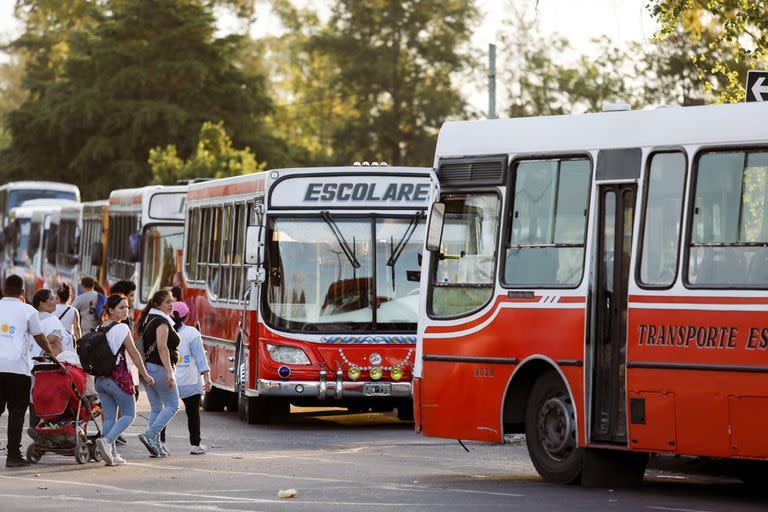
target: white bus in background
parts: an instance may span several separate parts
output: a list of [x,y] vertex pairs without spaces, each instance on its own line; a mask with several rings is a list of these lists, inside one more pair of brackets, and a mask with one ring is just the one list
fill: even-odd
[[86,276],[91,277],[107,290],[108,286],[106,279],[106,259],[107,239],[109,220],[109,211],[108,200],[95,201],[82,203],[82,225],[79,240],[78,270],[81,277]]
[[107,281],[110,286],[120,280],[130,280],[138,284],[134,312],[139,312],[158,288],[172,286],[174,275],[180,267],[182,252],[185,206],[187,186],[158,186],[117,190],[111,193],[109,199],[109,227],[107,257]]
[[7,227],[8,239],[5,249],[4,277],[12,272],[24,277],[27,300],[31,300],[34,291],[44,286],[51,286],[56,279],[55,264],[55,244],[59,213],[63,205],[76,204],[66,200],[34,200],[26,202],[23,206],[12,209],[9,213],[9,223]]
[[80,202],[80,193],[79,188],[75,185],[57,182],[41,181],[18,181],[16,182],[10,182],[0,186],[0,227],[6,227],[9,222],[8,215],[11,209],[20,206],[26,201],[34,199],[62,199]]
[[80,275],[80,241],[83,219],[83,203],[75,203],[75,204],[63,206],[59,212],[58,225],[55,248],[55,284],[65,282],[71,285],[77,291]]

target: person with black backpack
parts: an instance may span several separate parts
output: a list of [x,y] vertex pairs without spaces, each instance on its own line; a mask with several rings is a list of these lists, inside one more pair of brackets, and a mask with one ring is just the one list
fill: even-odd
[[[147,384],[153,387],[154,381],[145,368],[142,358],[134,343],[129,327],[124,323],[129,311],[127,300],[123,295],[112,294],[107,300],[104,306],[104,321],[91,333],[85,335],[79,343],[78,352],[84,369],[96,375],[96,387],[102,406],[103,436],[96,441],[101,449],[107,466],[124,464],[125,460],[116,452],[115,441],[118,436],[128,428],[135,419],[134,384],[126,363],[126,352]],[[117,419],[118,407],[122,415]],[[102,355],[94,357],[98,352]],[[105,345],[108,351],[104,350]]]

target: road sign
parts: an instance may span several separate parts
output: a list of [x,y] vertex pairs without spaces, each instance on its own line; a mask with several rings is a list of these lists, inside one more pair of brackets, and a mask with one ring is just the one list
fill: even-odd
[[759,102],[768,101],[768,71],[752,70],[748,71],[746,87],[746,102]]

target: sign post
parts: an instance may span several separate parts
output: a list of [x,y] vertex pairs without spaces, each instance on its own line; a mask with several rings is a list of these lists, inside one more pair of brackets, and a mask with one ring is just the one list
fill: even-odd
[[756,70],[750,70],[747,75],[746,90],[746,102],[761,102],[768,101],[768,71]]

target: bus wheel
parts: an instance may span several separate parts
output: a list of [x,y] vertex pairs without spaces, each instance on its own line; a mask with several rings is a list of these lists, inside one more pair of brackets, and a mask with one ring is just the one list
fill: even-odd
[[560,377],[553,372],[547,372],[538,378],[532,389],[528,402],[526,413],[526,437],[529,454],[538,473],[548,482],[569,484],[579,482],[583,466],[583,449],[577,449],[575,408]]

